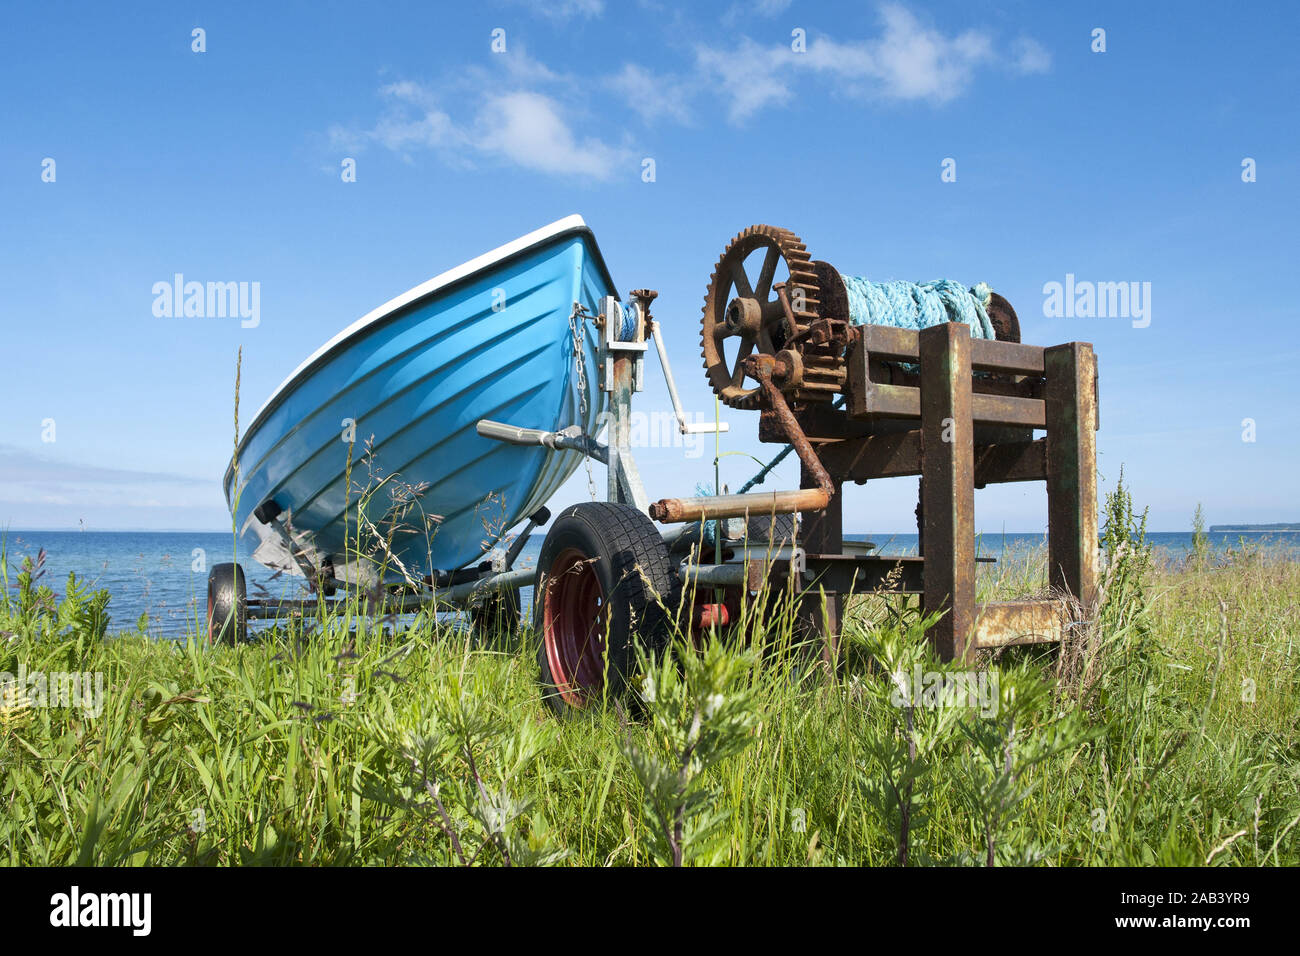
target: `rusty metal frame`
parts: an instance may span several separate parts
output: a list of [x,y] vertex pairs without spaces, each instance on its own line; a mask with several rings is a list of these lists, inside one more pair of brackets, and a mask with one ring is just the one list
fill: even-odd
[[[804,466],[802,488],[822,487],[828,474],[836,490],[826,508],[803,512],[802,543],[812,561],[843,552],[841,484],[885,477],[921,476],[921,557],[909,565],[913,588],[919,571],[924,611],[943,613],[928,635],[942,659],[969,659],[979,649],[1060,640],[1073,614],[1089,614],[1097,597],[1096,360],[1091,344],[1077,342],[1048,348],[993,340],[972,340],[965,324],[947,323],[920,331],[866,325],[851,329],[847,355],[846,409],[841,413],[810,402],[794,411],[799,426],[818,456],[821,474]],[[1048,492],[1049,582],[1056,596],[1047,601],[975,603],[974,490],[991,483],[1045,480]],[[827,658],[836,656],[843,597],[841,574],[822,579],[826,602],[805,591],[801,616],[824,633]],[[777,410],[769,406],[760,422],[760,440],[781,442],[789,431]]]
[[946,660],[964,656],[975,619],[973,404],[971,386],[971,342],[968,326],[950,322],[920,331],[918,338],[922,385],[920,391],[923,530],[924,578],[923,606],[927,612],[943,608],[948,612],[932,626],[929,636],[939,655]]
[[1085,608],[1091,608],[1097,597],[1098,557],[1098,529],[1096,450],[1097,411],[1096,358],[1091,344],[1074,342],[1045,350],[1047,434],[1047,470],[1049,557],[1049,585],[1073,595]]

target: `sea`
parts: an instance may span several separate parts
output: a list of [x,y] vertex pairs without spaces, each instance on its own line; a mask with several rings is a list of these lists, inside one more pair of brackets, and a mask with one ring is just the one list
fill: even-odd
[[[60,595],[65,591],[69,573],[90,587],[109,590],[110,633],[135,629],[140,622],[151,636],[174,639],[195,632],[205,614],[207,571],[214,564],[232,560],[233,546],[230,533],[181,532],[27,531],[11,529],[3,533],[4,560],[11,594],[24,558],[36,562],[43,551],[40,582]],[[1233,532],[1209,534],[1209,546],[1214,553],[1257,548],[1300,561],[1300,532]],[[273,573],[244,557],[242,561],[250,594],[264,588],[271,597],[302,597],[302,579]],[[981,534],[977,541],[979,555],[996,558],[1045,547],[1046,536],[1032,533]],[[918,538],[915,534],[846,534],[851,539],[872,541],[881,554],[900,555],[916,554]],[[1149,532],[1148,540],[1166,560],[1179,561],[1192,551],[1191,532]],[[535,566],[542,542],[540,534],[528,543],[519,560],[524,567]],[[526,611],[531,588],[522,595]]]

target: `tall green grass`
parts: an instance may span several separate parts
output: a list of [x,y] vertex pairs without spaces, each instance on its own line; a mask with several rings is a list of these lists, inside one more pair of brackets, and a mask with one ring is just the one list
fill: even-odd
[[[1215,560],[1173,563],[1151,553],[1124,491],[1107,502],[1105,600],[1097,619],[1060,649],[1010,649],[977,665],[997,686],[996,708],[932,707],[899,691],[901,676],[952,672],[930,658],[917,609],[880,596],[860,595],[849,610],[843,662],[833,673],[795,639],[789,609],[766,621],[747,615],[745,640],[716,641],[644,663],[633,703],[610,702],[567,720],[551,718],[535,682],[535,636],[527,632],[488,642],[424,613],[408,625],[361,616],[358,603],[284,622],[248,645],[210,648],[199,638],[167,643],[130,632],[104,638],[104,599],[70,583],[60,596],[27,578],[8,579],[0,612],[0,672],[102,672],[105,693],[98,717],[72,707],[32,707],[13,697],[0,709],[0,858],[11,864],[333,864],[564,865],[1293,864],[1300,862],[1300,609],[1300,566],[1257,552],[1234,552]],[[980,597],[1018,597],[1043,591],[1044,556],[1031,552],[980,570]]]

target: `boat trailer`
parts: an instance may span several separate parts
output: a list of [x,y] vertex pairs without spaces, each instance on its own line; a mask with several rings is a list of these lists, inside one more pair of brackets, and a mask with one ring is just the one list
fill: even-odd
[[[514,566],[525,544],[553,516],[541,507],[512,542],[473,567],[439,574],[378,599],[376,612],[407,613],[427,608],[469,611],[472,628],[518,619],[519,588],[532,585],[539,668],[549,703],[559,712],[623,690],[635,666],[635,645],[662,646],[674,626],[705,632],[730,625],[756,595],[783,592],[795,602],[801,633],[819,636],[822,657],[837,661],[846,598],[863,593],[918,595],[925,614],[942,613],[927,635],[943,660],[971,660],[980,650],[1059,641],[1072,625],[1091,616],[1097,596],[1097,501],[1095,434],[1098,424],[1097,367],[1092,345],[1078,342],[1046,347],[1023,344],[1012,305],[994,293],[987,310],[997,337],[973,339],[968,324],[951,320],[917,330],[853,322],[846,282],[833,266],[810,258],[801,240],[787,230],[754,225],[726,248],[710,281],[700,332],[706,375],[721,400],[736,410],[758,411],[758,439],[787,448],[738,493],[649,500],[631,448],[632,396],[643,389],[648,344],[653,341],[681,433],[725,431],[726,423],[688,424],[677,392],[650,290],[634,290],[627,307],[607,295],[597,315],[576,315],[598,335],[599,383],[609,405],[605,443],[575,427],[551,432],[481,419],[476,432],[489,440],[574,451],[608,467],[605,499],[568,507],[550,524],[536,569]],[[974,491],[991,483],[1046,481],[1050,598],[977,604]],[[843,485],[903,475],[919,477],[918,556],[885,556],[843,538]],[[213,640],[243,637],[247,619],[313,611],[340,586],[328,567],[313,566],[281,515],[257,515],[278,529],[318,595],[306,601],[248,600],[238,566],[221,565],[209,580],[208,619]],[[800,488],[769,492],[750,491],[791,451],[800,461]],[[789,278],[775,282],[781,264]]]

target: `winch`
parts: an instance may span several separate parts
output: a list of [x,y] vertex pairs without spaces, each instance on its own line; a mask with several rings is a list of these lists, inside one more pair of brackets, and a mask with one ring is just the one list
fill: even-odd
[[1019,342],[1019,322],[1008,301],[985,287],[981,295],[972,289],[965,304],[954,283],[871,283],[856,276],[845,276],[827,262],[812,260],[804,243],[789,229],[756,224],[738,234],[723,252],[712,275],[705,298],[701,328],[702,355],[708,379],[721,400],[735,408],[750,409],[762,406],[761,386],[750,371],[763,365],[747,361],[756,354],[774,357],[773,382],[791,401],[828,402],[847,388],[846,351],[853,325],[877,324],[918,328],[965,317],[966,311],[983,320],[972,333],[1011,342]]
[[[980,648],[1058,639],[1067,620],[1090,607],[1096,592],[1097,531],[1095,433],[1097,426],[1096,359],[1091,345],[1077,342],[1046,348],[1021,344],[1019,322],[1011,303],[982,283],[968,288],[946,279],[925,283],[873,282],[813,259],[802,240],[789,229],[755,224],[734,237],[717,262],[705,296],[700,333],[705,372],[719,398],[733,408],[760,411],[759,439],[787,444],[801,459],[800,490],[666,499],[650,504],[649,515],[662,522],[733,518],[791,510],[801,512],[804,566],[818,568],[819,597],[805,601],[805,617],[827,637],[828,656],[833,656],[844,594],[879,583],[878,556],[846,554],[842,518],[842,485],[887,477],[920,476],[917,522],[922,556],[897,562],[899,583],[888,589],[921,593],[926,611],[947,611],[929,633],[943,657],[965,657]],[[989,483],[1046,480],[1048,493],[1049,582],[1058,598],[1050,602],[975,603],[974,490]]]

